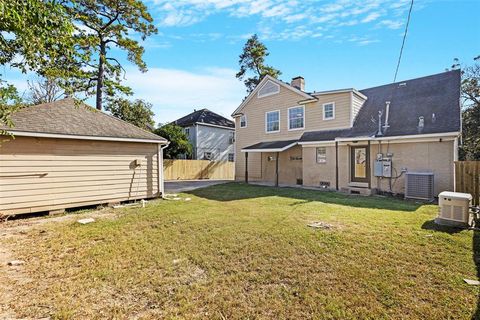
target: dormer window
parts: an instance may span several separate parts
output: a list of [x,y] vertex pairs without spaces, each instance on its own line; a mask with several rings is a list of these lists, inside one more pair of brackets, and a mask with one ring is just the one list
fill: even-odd
[[246,115],[241,115],[240,120],[240,127],[243,128],[247,127],[247,120]]
[[335,103],[333,102],[329,103],[327,103],[323,104],[323,120],[330,120],[335,119]]
[[258,98],[260,98],[272,95],[277,94],[280,92],[280,86],[272,81],[269,80],[259,89],[258,94]]

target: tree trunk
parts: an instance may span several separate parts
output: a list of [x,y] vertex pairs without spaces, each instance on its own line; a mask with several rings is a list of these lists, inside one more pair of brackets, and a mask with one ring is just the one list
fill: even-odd
[[96,101],[96,107],[98,110],[102,110],[103,96],[104,74],[105,65],[106,53],[106,46],[105,42],[101,39],[100,48],[99,65],[98,69],[97,80]]

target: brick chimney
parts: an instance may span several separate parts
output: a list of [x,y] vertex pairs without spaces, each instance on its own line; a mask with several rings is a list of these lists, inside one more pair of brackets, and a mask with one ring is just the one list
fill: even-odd
[[305,81],[303,77],[299,76],[292,78],[291,82],[291,86],[292,86],[302,91],[306,90],[305,89]]

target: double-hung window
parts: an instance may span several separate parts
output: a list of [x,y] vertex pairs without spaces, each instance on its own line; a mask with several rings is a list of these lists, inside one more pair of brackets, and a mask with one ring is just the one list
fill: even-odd
[[246,115],[241,115],[240,120],[240,127],[242,128],[247,127],[247,120]]
[[304,106],[299,106],[297,107],[292,107],[288,109],[288,126],[289,130],[293,130],[304,129],[304,121],[305,121],[304,117],[305,113],[304,110]]
[[331,120],[335,118],[335,105],[332,101],[332,103],[327,103],[323,104],[323,120]]
[[268,133],[279,132],[280,130],[280,111],[276,111],[266,112],[266,132]]

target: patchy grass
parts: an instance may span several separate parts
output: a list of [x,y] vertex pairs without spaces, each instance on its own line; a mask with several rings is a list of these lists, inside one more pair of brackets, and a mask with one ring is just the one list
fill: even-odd
[[[69,319],[137,318],[142,319],[175,318],[201,318],[224,319],[239,318],[396,319],[470,319],[475,316],[479,289],[463,283],[462,278],[477,279],[477,269],[473,256],[480,256],[480,237],[471,231],[436,230],[432,221],[437,211],[437,206],[375,197],[355,197],[336,193],[291,189],[280,189],[231,183],[190,192],[191,201],[163,201],[151,203],[145,209],[131,208],[123,210],[118,218],[101,220],[84,226],[71,222],[43,225],[19,237],[0,240],[14,251],[15,257],[26,261],[24,271],[30,280],[17,285],[10,306],[19,317],[47,317]],[[331,225],[331,229],[312,229],[306,224],[320,220]]]

